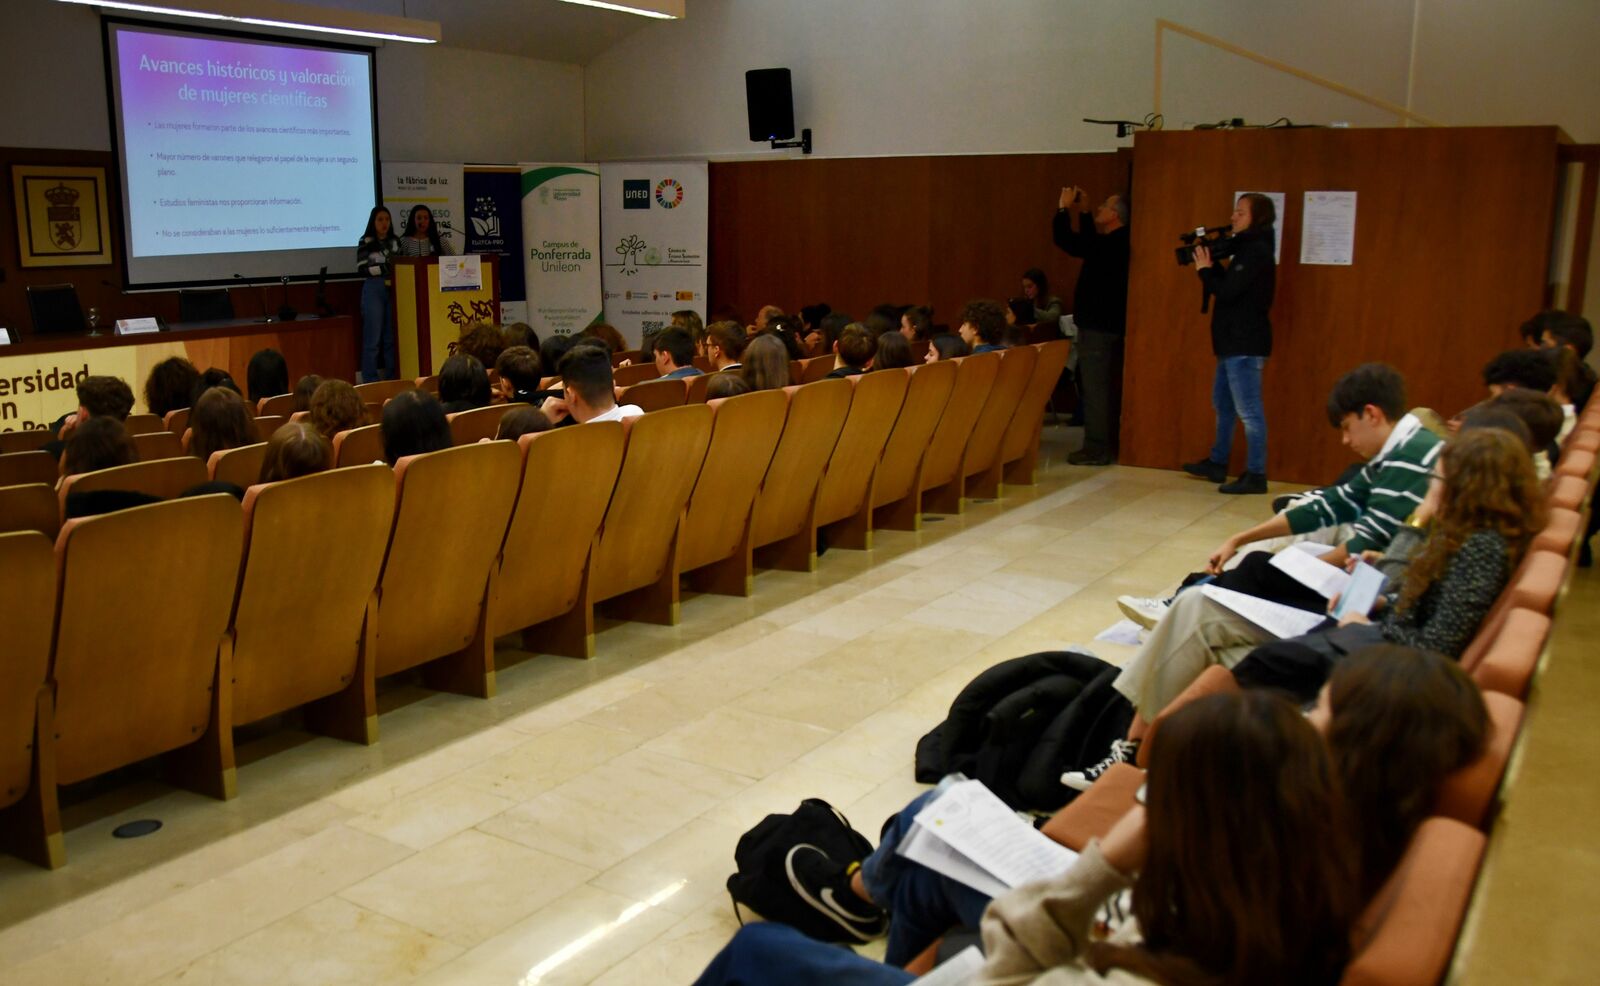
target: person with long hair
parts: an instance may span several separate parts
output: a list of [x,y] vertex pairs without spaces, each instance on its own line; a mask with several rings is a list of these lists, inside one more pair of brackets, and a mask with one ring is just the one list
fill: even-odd
[[408,213],[400,240],[401,246],[401,255],[409,257],[424,257],[445,255],[448,251],[441,238],[441,233],[428,206],[418,203]]
[[486,368],[476,357],[462,353],[456,353],[445,360],[439,375],[439,398],[447,415],[489,406],[492,400],[491,387]]
[[246,391],[249,400],[253,407],[266,398],[289,393],[289,369],[283,353],[268,347],[253,354],[247,366]]
[[787,351],[779,339],[769,334],[761,334],[753,338],[743,352],[743,363],[740,371],[752,390],[780,389],[789,385],[789,361]]
[[189,453],[206,462],[214,452],[256,444],[258,440],[255,424],[247,409],[243,399],[236,391],[221,386],[209,388],[196,400],[189,421],[190,434]]
[[337,379],[328,379],[319,385],[311,398],[308,410],[308,419],[315,429],[331,442],[338,433],[369,424],[367,408],[352,385],[345,381]]
[[362,337],[361,378],[366,382],[383,379],[378,368],[381,361],[384,374],[392,376],[396,371],[395,346],[388,327],[394,313],[387,283],[392,271],[392,258],[402,254],[402,243],[393,228],[391,215],[385,206],[378,205],[371,210],[365,230],[356,249],[357,271],[365,277],[361,293]]
[[963,339],[956,335],[947,333],[935,336],[931,341],[924,362],[929,363],[961,357],[969,355],[971,351]]
[[913,365],[913,358],[909,343],[902,333],[896,332],[888,332],[878,337],[876,350],[872,358],[871,370],[880,370],[906,367]]
[[451,448],[453,441],[446,414],[438,400],[424,390],[409,390],[388,401],[383,408],[381,421],[385,461],[392,466],[403,457]]

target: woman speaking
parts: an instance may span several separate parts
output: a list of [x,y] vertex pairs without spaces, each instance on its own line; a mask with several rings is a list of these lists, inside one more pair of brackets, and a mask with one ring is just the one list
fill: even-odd
[[405,227],[400,239],[403,255],[409,257],[439,256],[448,252],[443,246],[439,229],[434,222],[431,210],[425,205],[418,204],[411,209],[406,218]]
[[[1197,243],[1193,259],[1206,294],[1215,300],[1210,334],[1217,362],[1211,396],[1216,416],[1215,442],[1207,458],[1183,465],[1184,471],[1220,484],[1219,491],[1228,494],[1267,493],[1266,464],[1267,429],[1262,398],[1262,373],[1273,342],[1269,314],[1275,291],[1275,205],[1267,195],[1251,193],[1240,196],[1232,216],[1231,260],[1214,260],[1208,247]],[[1236,418],[1244,424],[1248,452],[1246,470],[1236,481],[1226,483]]]
[[382,205],[372,208],[366,228],[356,250],[358,272],[365,276],[361,297],[363,336],[361,364],[361,378],[364,383],[380,379],[378,367],[381,349],[383,365],[387,374],[393,376],[396,371],[394,345],[388,331],[392,306],[387,280],[391,273],[391,259],[401,253],[401,241],[394,233],[390,212]]

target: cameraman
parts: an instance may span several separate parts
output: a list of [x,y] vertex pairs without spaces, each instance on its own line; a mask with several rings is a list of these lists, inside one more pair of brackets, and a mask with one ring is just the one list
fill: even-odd
[[[1108,465],[1114,460],[1119,439],[1125,330],[1130,254],[1128,199],[1121,195],[1110,195],[1090,213],[1083,210],[1089,200],[1083,188],[1062,188],[1053,225],[1053,241],[1065,252],[1084,261],[1074,291],[1074,321],[1078,331],[1076,343],[1079,359],[1085,439],[1082,448],[1067,457],[1072,465]],[[1079,210],[1078,229],[1073,228],[1073,211]]]
[[[1220,484],[1219,491],[1228,494],[1254,494],[1267,492],[1266,461],[1267,428],[1262,400],[1262,372],[1272,344],[1269,312],[1275,293],[1275,206],[1269,196],[1250,192],[1239,198],[1232,216],[1231,260],[1224,266],[1213,258],[1209,247],[1198,242],[1194,248],[1194,264],[1207,296],[1215,299],[1211,328],[1213,350],[1217,360],[1212,396],[1216,417],[1216,438],[1208,458],[1183,465],[1184,471]],[[1236,418],[1243,423],[1248,447],[1246,471],[1232,483],[1226,482]]]

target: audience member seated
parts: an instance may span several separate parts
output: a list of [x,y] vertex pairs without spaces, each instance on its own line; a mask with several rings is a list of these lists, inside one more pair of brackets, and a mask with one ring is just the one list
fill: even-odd
[[512,346],[526,346],[537,352],[539,347],[540,341],[536,332],[527,322],[516,322],[502,327],[508,348]]
[[839,378],[857,375],[865,372],[876,350],[876,340],[863,323],[852,323],[844,328],[834,348],[835,367],[827,374],[827,378]]
[[977,300],[969,303],[960,315],[959,335],[975,354],[1000,350],[1006,324],[1005,311],[992,300]]
[[300,378],[293,391],[294,398],[293,409],[295,413],[310,411],[312,398],[323,380],[319,375],[309,374]]
[[273,348],[257,351],[248,362],[246,389],[251,406],[257,406],[262,399],[289,393],[289,369],[283,354]]
[[453,355],[463,354],[475,358],[485,367],[494,366],[505,349],[521,343],[509,341],[509,334],[499,326],[486,322],[479,322],[469,327],[460,337]]
[[603,346],[578,345],[566,354],[560,366],[560,372],[565,384],[564,397],[546,399],[541,409],[553,424],[622,420],[644,414],[637,405],[617,405],[610,356]]
[[694,342],[690,332],[683,328],[674,326],[664,329],[655,336],[654,363],[663,378],[676,379],[701,375],[702,371],[693,365],[695,350]]
[[57,436],[42,448],[59,460],[67,441],[78,426],[93,417],[107,417],[120,422],[125,422],[132,409],[134,399],[131,389],[125,381],[115,376],[87,376],[75,387],[78,404],[76,411],[62,417],[50,426]]
[[1024,298],[1030,303],[1031,317],[1024,320],[1019,320],[1019,324],[1028,325],[1040,324],[1057,330],[1063,313],[1063,305],[1060,298],[1051,294],[1048,278],[1043,270],[1038,268],[1031,268],[1022,275],[1021,284]]
[[[672,313],[667,327],[681,329],[689,335],[693,348],[693,356],[704,356],[705,332],[705,323],[697,311],[685,309]],[[659,349],[659,339],[656,344]]]
[[447,415],[489,406],[492,398],[489,380],[484,365],[475,357],[458,352],[446,359],[439,375],[439,398]]
[[505,413],[499,421],[496,439],[515,441],[524,435],[540,433],[548,430],[553,426],[548,418],[537,406],[515,408]]
[[561,391],[561,380],[558,370],[561,360],[574,345],[575,339],[572,335],[552,334],[542,341],[539,348],[540,363],[542,371],[548,374],[541,381],[539,389],[549,391]]
[[822,317],[815,331],[808,333],[804,341],[810,354],[816,356],[831,354],[835,343],[844,327],[855,320],[847,313],[833,311]]
[[243,397],[243,393],[229,373],[223,369],[212,367],[201,373],[192,397],[196,400],[206,390],[218,387],[229,390]]
[[81,422],[73,429],[61,455],[61,477],[66,477],[139,462],[138,450],[120,420],[112,416],[92,416]]
[[799,334],[803,342],[809,346],[812,333],[820,333],[822,319],[831,313],[831,306],[826,303],[818,303],[810,305],[802,306],[799,310],[798,315],[800,326]]
[[1545,394],[1556,384],[1556,370],[1548,355],[1542,351],[1522,349],[1503,352],[1488,363],[1482,371],[1482,379],[1492,398],[1513,387],[1521,387]]
[[216,386],[204,391],[196,401],[189,419],[190,439],[188,452],[206,462],[214,452],[255,444],[259,441],[254,423],[239,392],[223,386]]
[[752,391],[780,389],[790,384],[789,371],[789,357],[781,341],[769,332],[752,337],[743,355],[744,361],[741,366],[741,373]]
[[747,330],[747,335],[753,335],[766,329],[772,319],[785,314],[782,309],[774,305],[766,305],[759,309],[754,322]]
[[310,401],[308,419],[315,429],[331,442],[339,432],[361,427],[369,424],[367,407],[351,384],[343,380],[331,379],[321,382]]
[[914,363],[909,343],[901,332],[888,332],[879,336],[876,342],[876,350],[871,361],[871,369],[878,370],[908,367]]
[[1564,313],[1556,313],[1562,317],[1542,323],[1539,339],[1540,346],[1548,350],[1569,352],[1576,357],[1576,367],[1567,393],[1580,408],[1587,404],[1596,385],[1597,374],[1586,362],[1593,345],[1593,330],[1588,320],[1580,316]]
[[1485,402],[1486,407],[1503,409],[1517,416],[1527,427],[1533,450],[1533,460],[1537,477],[1542,481],[1550,476],[1554,459],[1560,455],[1557,440],[1564,423],[1564,414],[1560,404],[1549,394],[1514,386]]
[[331,467],[332,456],[331,443],[315,427],[305,422],[289,422],[276,429],[268,441],[258,482],[270,483],[324,471]]
[[1554,351],[1553,363],[1556,369],[1556,382],[1549,393],[1563,411],[1563,423],[1556,441],[1564,443],[1577,424],[1578,411],[1588,400],[1579,401],[1577,396],[1591,393],[1595,385],[1595,372],[1570,348],[1562,347]]
[[764,333],[778,339],[784,345],[787,356],[790,360],[799,360],[806,357],[806,350],[801,340],[803,334],[799,320],[796,316],[782,315],[772,319]]
[[1023,297],[1013,297],[1008,300],[1005,315],[1007,326],[1029,326],[1033,324],[1035,312],[1032,301]]
[[874,339],[887,332],[897,331],[900,325],[901,315],[907,306],[901,306],[885,303],[874,307],[861,323]]
[[587,327],[580,333],[580,337],[596,339],[605,345],[611,355],[624,351],[628,348],[626,341],[619,331],[614,327],[606,323],[597,323]]
[[714,373],[707,384],[706,393],[706,400],[720,399],[737,396],[751,392],[751,386],[740,372]]
[[924,359],[924,363],[932,363],[941,360],[963,357],[970,355],[971,351],[966,343],[961,337],[951,334],[942,334],[932,338],[927,354]]
[[538,353],[528,346],[513,346],[503,351],[495,364],[497,379],[494,383],[494,403],[527,403],[537,405],[552,394],[539,390],[543,375]]
[[404,392],[387,402],[383,408],[381,424],[385,461],[392,466],[401,458],[450,448],[453,444],[449,423],[441,402],[425,391],[415,388]]
[[742,366],[741,357],[748,343],[748,335],[734,322],[722,321],[713,323],[706,328],[705,356],[717,371],[737,369]]
[[189,360],[179,357],[169,357],[153,366],[144,386],[145,404],[149,412],[163,418],[172,411],[190,407],[201,375]]
[[932,331],[932,320],[933,312],[931,308],[926,306],[912,306],[901,315],[900,332],[908,342],[926,341],[930,338]]

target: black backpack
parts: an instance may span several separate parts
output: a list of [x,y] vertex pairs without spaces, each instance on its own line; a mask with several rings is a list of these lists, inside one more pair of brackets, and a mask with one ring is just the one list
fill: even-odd
[[786,860],[791,850],[800,845],[812,845],[840,864],[863,860],[872,850],[871,842],[853,828],[842,814],[822,799],[808,798],[791,814],[771,814],[740,838],[735,849],[736,872],[728,877],[726,885],[741,923],[745,920],[738,907],[742,904],[767,920],[786,924],[819,941],[856,943],[860,940],[799,897],[787,876]]

